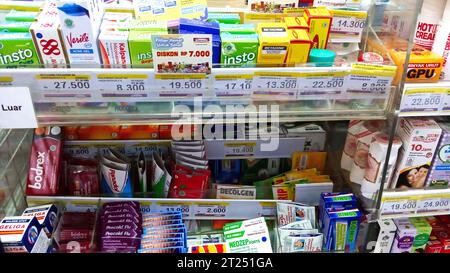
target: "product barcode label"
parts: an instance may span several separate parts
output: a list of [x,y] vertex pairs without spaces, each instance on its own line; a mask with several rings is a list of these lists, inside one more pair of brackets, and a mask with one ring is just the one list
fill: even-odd
[[404,92],[401,103],[400,112],[404,113],[413,112],[436,112],[442,110],[443,98],[447,91],[443,88],[420,88],[416,89],[406,89]]

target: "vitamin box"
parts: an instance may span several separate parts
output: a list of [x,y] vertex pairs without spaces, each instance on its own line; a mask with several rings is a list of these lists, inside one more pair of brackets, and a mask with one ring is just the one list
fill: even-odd
[[259,23],[257,27],[257,31],[259,35],[259,46],[257,62],[264,64],[282,64],[285,60],[290,46],[290,42],[287,31],[287,26],[283,23]]
[[53,232],[56,227],[58,214],[58,210],[55,205],[49,204],[50,205],[45,205],[33,207],[29,207],[23,211],[22,216],[35,216],[36,218],[42,226],[44,231],[50,236]]
[[393,188],[420,188],[424,187],[429,168],[441,134],[442,130],[436,122],[432,119],[422,118],[401,118],[397,134],[401,139],[403,144],[399,152],[397,164],[390,187]]
[[0,241],[1,241],[5,252],[10,253],[37,252],[44,252],[48,240],[40,225],[38,220],[33,216],[15,216],[13,217],[5,217],[0,222]]
[[312,42],[306,30],[300,29],[288,29],[288,36],[290,41],[290,45],[286,59],[286,63],[294,64],[297,63],[304,63],[308,62],[309,56],[310,51],[312,46]]
[[325,8],[315,8],[311,9],[306,9],[304,13],[304,17],[306,21],[310,28],[309,30],[310,36],[313,42],[313,48],[326,49],[328,42],[332,20],[332,16],[329,10]]
[[438,148],[435,153],[434,157],[426,184],[427,187],[437,185],[448,186],[450,182],[450,123],[439,123],[439,125],[442,129],[442,133]]

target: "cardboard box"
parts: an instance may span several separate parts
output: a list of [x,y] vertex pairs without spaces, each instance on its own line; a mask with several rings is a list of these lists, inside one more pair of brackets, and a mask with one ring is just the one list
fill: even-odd
[[396,219],[394,221],[397,227],[397,230],[394,242],[391,251],[391,253],[410,253],[412,249],[413,245],[414,239],[417,234],[416,228],[410,223],[408,219]]
[[130,31],[128,39],[128,44],[130,53],[131,65],[138,68],[143,67],[153,67],[152,41],[151,36],[154,34],[167,34],[167,31],[163,32],[159,31],[160,32],[146,31]]
[[402,147],[400,149],[396,167],[390,188],[421,188],[425,186],[425,182],[432,159],[439,141],[442,130],[439,126],[433,119],[423,118],[402,118],[400,121],[397,134],[401,139],[403,143]]
[[378,220],[377,223],[379,228],[378,237],[377,241],[376,242],[375,248],[373,252],[376,253],[389,253],[391,250],[395,237],[397,228],[393,220],[389,219],[385,220]]
[[308,32],[309,32],[310,28],[307,22],[304,17],[283,17],[283,21],[284,21],[288,29],[302,29]]
[[313,42],[312,48],[327,49],[328,40],[330,32],[332,20],[332,16],[329,10],[325,8],[309,8],[305,10],[304,17],[306,21],[310,28],[309,32],[311,39]]
[[256,29],[254,24],[219,24],[221,33],[240,34],[251,34],[256,33]]
[[438,185],[441,186],[448,186],[450,182],[450,155],[449,151],[450,145],[450,123],[439,123],[439,125],[442,129],[442,132],[439,144],[434,156],[426,183],[426,187]]
[[267,64],[282,64],[285,62],[288,51],[290,46],[290,42],[287,31],[287,26],[283,23],[259,23],[257,27],[257,31],[259,35],[259,38],[258,63]]
[[35,216],[48,236],[50,237],[54,230],[55,230],[58,220],[58,210],[55,205],[51,204],[47,205],[45,205],[33,207],[29,207],[23,211],[22,216]]
[[286,60],[286,63],[293,64],[300,63],[304,63],[308,62],[310,51],[312,46],[312,42],[306,30],[300,29],[288,29],[288,36],[290,41],[290,45]]
[[131,63],[129,49],[128,45],[128,41],[129,31],[102,31],[99,36],[98,41],[103,62],[104,67],[121,68],[125,68],[129,67]]
[[324,250],[333,251],[337,251],[354,252],[356,249],[356,240],[358,236],[360,221],[362,214],[358,209],[330,208],[326,210],[326,214],[323,222],[324,246]]
[[0,64],[8,68],[16,67],[19,65],[35,65],[39,64],[39,59],[31,35],[28,33],[0,33]]
[[227,243],[227,247],[230,253],[272,253],[272,247],[270,241],[270,235],[267,226],[263,217],[231,223],[225,225],[223,229],[225,242]]
[[259,40],[257,34],[235,34],[223,33],[220,35],[221,41],[221,59],[220,63],[225,67],[238,67],[251,65],[257,62]]
[[413,224],[416,229],[417,234],[416,235],[414,239],[413,246],[411,250],[413,253],[417,252],[421,253],[425,251],[424,250],[429,240],[432,229],[431,225],[429,224],[425,218],[421,217],[416,217],[414,218],[410,218],[410,222]]
[[332,193],[327,193],[325,192],[320,194],[319,209],[319,228],[323,228],[324,217],[326,217],[326,213],[327,209],[332,208],[336,208],[351,209],[356,208],[356,197],[351,193],[338,192]]
[[48,239],[35,216],[14,216],[12,217],[5,217],[0,222],[0,240],[6,253],[45,253],[48,247]]

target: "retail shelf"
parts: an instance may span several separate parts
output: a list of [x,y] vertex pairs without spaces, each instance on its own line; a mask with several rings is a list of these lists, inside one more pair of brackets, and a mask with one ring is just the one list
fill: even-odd
[[276,200],[244,200],[200,199],[165,199],[143,198],[107,197],[78,197],[56,196],[27,196],[27,202],[29,206],[53,203],[61,204],[72,210],[83,209],[89,208],[94,209],[99,205],[103,203],[117,201],[137,201],[141,203],[141,208],[142,212],[159,211],[181,211],[183,214],[183,219],[210,220],[219,219],[247,219],[259,217],[274,218],[276,211]]
[[396,190],[385,190],[383,193],[379,214],[381,219],[426,216],[450,214],[450,188],[428,188],[426,189]]

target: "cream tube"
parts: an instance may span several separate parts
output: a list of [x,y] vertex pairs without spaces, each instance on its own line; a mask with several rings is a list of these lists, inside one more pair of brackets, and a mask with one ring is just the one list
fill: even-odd
[[[367,164],[361,186],[361,192],[364,197],[375,200],[381,183],[384,165],[386,160],[387,152],[389,145],[389,135],[382,133],[378,133],[373,136],[373,140],[370,145],[368,157]],[[392,172],[396,162],[399,148],[402,144],[400,138],[394,137],[391,151],[390,156],[388,162],[388,168],[386,174],[386,186],[392,175]]]

